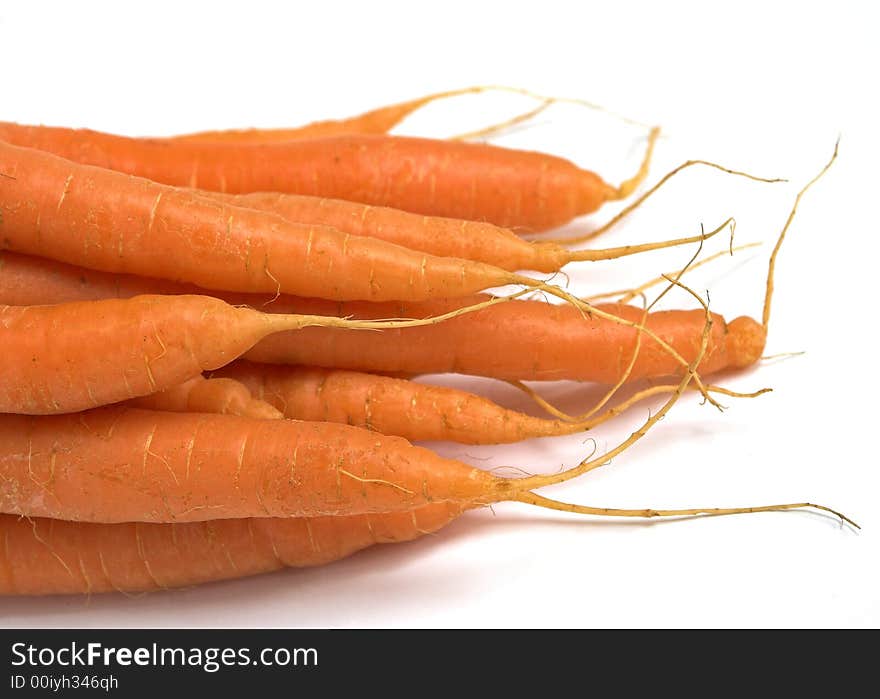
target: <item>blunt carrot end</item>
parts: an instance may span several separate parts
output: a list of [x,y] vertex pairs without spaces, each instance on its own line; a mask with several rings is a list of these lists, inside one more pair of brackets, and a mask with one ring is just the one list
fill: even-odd
[[767,333],[766,328],[749,316],[741,316],[729,322],[727,327],[726,346],[730,366],[740,368],[754,365],[761,357],[765,348]]

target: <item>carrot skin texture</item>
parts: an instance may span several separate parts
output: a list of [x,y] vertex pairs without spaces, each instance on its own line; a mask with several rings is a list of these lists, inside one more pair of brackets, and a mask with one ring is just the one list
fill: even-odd
[[[249,361],[273,364],[292,364],[373,372],[396,372],[414,375],[428,373],[462,373],[506,380],[571,380],[613,383],[624,374],[636,345],[637,330],[598,317],[586,318],[572,307],[535,301],[514,301],[444,322],[441,326],[389,330],[381,333],[340,335],[336,329],[304,328],[301,335],[283,332],[267,337],[242,356]],[[708,349],[699,367],[704,375],[727,368],[740,368],[758,361],[767,335],[759,323],[744,316],[727,323],[715,313]],[[416,304],[325,303],[319,300],[280,298],[266,308],[280,313],[297,307],[300,311],[358,317],[377,314],[381,317],[427,317],[459,303],[471,303],[480,298],[444,299]],[[650,314],[646,325],[671,345],[689,362],[696,358],[706,314],[701,310],[685,311],[658,311]],[[628,381],[680,374],[680,366],[650,338],[644,337]],[[617,304],[602,304],[597,307],[633,322],[641,321],[642,308]]]
[[[598,318],[586,319],[573,307],[517,300],[447,321],[440,326],[339,334],[346,331],[323,328],[305,328],[294,333],[282,332],[260,341],[243,358],[260,363],[305,365],[361,371],[413,374],[453,372],[513,380],[578,380],[614,383],[625,368],[635,341],[635,331]],[[148,293],[156,283],[163,293],[191,293],[194,288],[146,279],[99,273],[12,253],[0,253],[0,302],[33,303],[58,303],[70,299],[89,299]],[[428,317],[486,297],[473,297],[417,303],[342,303],[282,296],[269,303],[266,297],[223,294],[228,303],[252,305],[268,312],[291,312],[361,318],[394,317]],[[722,317],[715,315],[707,353],[701,364],[701,373],[751,366],[761,357],[767,335],[759,323],[745,316],[725,323]],[[652,313],[648,324],[688,359],[693,359],[705,319],[701,311],[664,311]],[[660,377],[679,372],[679,367],[646,336],[630,378]],[[641,309],[631,306],[601,305],[632,320],[641,320]],[[602,346],[616,348],[614,354],[602,350]],[[501,346],[516,351],[498,351]]]
[[571,251],[554,243],[526,241],[508,229],[485,222],[421,215],[387,207],[382,207],[336,199],[329,199],[311,196],[263,192],[235,195],[199,190],[200,195],[239,206],[272,212],[290,221],[313,225],[327,225],[349,234],[381,239],[400,246],[434,255],[467,259],[483,262],[509,271],[530,270],[553,273],[570,261]]
[[281,412],[262,400],[255,399],[244,385],[237,381],[227,378],[218,378],[206,379],[202,374],[163,391],[127,401],[127,406],[145,409],[178,412],[198,412],[226,414],[263,419],[280,419],[284,417]]
[[236,145],[209,143],[176,143],[154,139],[138,139],[85,130],[0,123],[0,141],[56,153],[69,160],[124,172],[171,185],[234,193],[271,191],[327,197],[401,209],[420,214],[490,222],[508,228],[539,231],[559,226],[578,216],[592,213],[618,192],[593,172],[582,170],[566,159],[535,152],[507,149],[487,144],[376,135],[364,135],[302,140],[275,144]]
[[0,512],[73,521],[114,522],[177,522],[256,517],[300,517],[359,514],[407,510],[434,502],[454,501],[474,504],[498,498],[510,482],[454,460],[446,459],[401,438],[382,435],[351,426],[286,420],[260,420],[227,415],[150,411],[115,406],[71,415],[43,416],[0,415]]
[[147,295],[123,299],[110,299],[45,306],[0,306],[0,344],[4,349],[4,360],[0,365],[0,413],[50,414],[77,411],[154,393],[177,385],[207,370],[216,369],[239,356],[276,328],[274,317],[249,309],[233,307],[218,299],[205,296],[165,296]]
[[291,293],[318,298],[379,300],[402,299],[418,300],[442,296],[459,296],[511,282],[510,273],[478,262],[431,256],[380,240],[347,234],[327,226],[291,223],[277,215],[205,199],[183,190],[101,168],[76,164],[45,152],[0,143],[0,203],[0,248],[44,257],[101,271],[139,275],[196,284],[204,288],[238,292]]
[[242,383],[254,395],[283,412],[285,417],[303,420],[332,422],[362,427],[387,435],[396,435],[411,441],[453,441],[466,444],[490,444],[511,443],[536,437],[570,434],[574,430],[570,424],[557,420],[539,418],[505,409],[481,396],[454,389],[420,384],[408,380],[359,372],[311,367],[291,367],[235,362],[213,373]]
[[102,272],[44,258],[0,249],[0,304],[15,306],[48,305],[64,303],[100,300],[113,298],[124,299],[146,294],[163,295],[204,295],[206,290],[195,285],[133,275]]
[[0,539],[6,543],[0,550],[0,595],[88,594],[110,592],[136,593],[244,577],[289,567],[300,568],[328,564],[376,544],[409,541],[437,531],[460,515],[463,508],[453,503],[436,503],[405,512],[329,517],[276,519],[259,518],[168,524],[129,523],[101,524],[0,515]]

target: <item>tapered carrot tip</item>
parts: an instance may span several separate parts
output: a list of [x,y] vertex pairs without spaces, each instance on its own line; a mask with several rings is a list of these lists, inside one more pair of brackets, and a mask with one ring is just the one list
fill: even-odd
[[739,368],[749,366],[757,362],[763,354],[766,341],[766,329],[754,319],[746,316],[741,316],[729,322],[727,327],[726,346],[730,366]]

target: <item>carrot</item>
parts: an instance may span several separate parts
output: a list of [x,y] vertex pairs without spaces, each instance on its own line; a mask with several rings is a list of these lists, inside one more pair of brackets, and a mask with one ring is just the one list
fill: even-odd
[[201,374],[169,389],[128,401],[128,405],[139,408],[177,412],[203,412],[234,415],[266,419],[283,419],[282,413],[264,401],[254,398],[246,387],[239,382],[229,378],[215,378],[207,379]]
[[450,97],[487,91],[495,88],[477,86],[436,93],[398,103],[377,108],[356,116],[342,119],[313,122],[300,127],[279,129],[250,129],[216,130],[185,134],[171,137],[163,140],[175,142],[202,143],[220,143],[240,145],[276,143],[309,138],[318,138],[358,134],[385,134],[414,112],[434,101]]
[[0,548],[0,595],[84,594],[110,592],[132,593],[184,586],[263,573],[289,567],[317,566],[335,561],[374,544],[407,541],[438,530],[457,516],[462,508],[454,503],[436,503],[408,511],[351,516],[277,519],[255,518],[172,524],[123,523],[115,524],[86,524],[39,518],[29,519],[0,514],[0,538],[6,545]]
[[[509,310],[500,307],[446,322],[442,329],[419,328],[353,335],[322,328],[306,329],[300,336],[282,332],[260,342],[243,357],[260,363],[305,365],[373,372],[401,372],[406,374],[459,373],[502,379],[539,380],[574,380],[613,383],[621,376],[635,348],[642,310],[634,306],[602,304],[595,309],[630,322],[627,326],[596,316],[584,319],[576,309],[533,300],[507,303]],[[661,337],[677,354],[689,360],[695,356],[703,321],[700,310],[651,312],[645,327],[654,337],[645,338],[630,379],[668,376],[679,371],[681,364],[652,338]],[[744,316],[727,323],[715,313],[710,348],[700,367],[701,374],[748,366],[759,360],[766,338],[760,324]],[[441,300],[417,304],[372,304],[350,303],[332,304],[309,300],[278,299],[271,308],[285,311],[289,306],[359,318],[366,313],[406,317],[418,317],[493,297],[479,296],[453,300]]]
[[[0,537],[5,545],[0,550],[0,595],[88,594],[110,592],[137,593],[249,576],[290,567],[299,568],[322,565],[338,560],[373,545],[409,541],[437,531],[458,517],[465,508],[457,503],[434,503],[407,511],[359,515],[283,519],[257,518],[162,524],[138,523],[98,524],[0,515]],[[727,514],[815,507],[808,503],[752,508],[669,510],[597,510],[588,514],[649,517],[703,514]]]
[[[560,419],[548,420],[504,408],[481,396],[457,389],[420,384],[404,379],[367,373],[309,367],[288,367],[235,362],[212,374],[243,384],[251,393],[283,413],[286,418],[354,425],[387,435],[399,436],[411,441],[453,441],[466,444],[491,444],[510,443],[533,438],[572,434],[594,428],[646,397],[675,391],[675,385],[657,386],[637,393],[613,408],[600,412],[601,405],[578,420],[564,414]],[[709,387],[715,392],[733,393],[717,387]]]
[[540,105],[536,108],[502,123],[457,136],[458,139],[481,137],[533,117],[553,103],[571,103],[606,113],[621,121],[637,126],[646,127],[643,123],[610,111],[594,103],[579,99],[543,96],[522,88],[499,85],[482,85],[435,93],[422,97],[377,108],[356,116],[338,120],[319,121],[293,128],[212,130],[169,137],[163,140],[209,143],[262,144],[282,142],[307,138],[318,138],[359,134],[386,134],[411,114],[432,102],[451,97],[493,91],[514,93],[540,101]]
[[786,179],[761,177],[705,160],[688,160],[671,170],[649,189],[603,225],[589,232],[541,242],[523,240],[516,231],[486,222],[420,215],[392,208],[318,197],[274,192],[255,192],[240,194],[195,190],[199,195],[241,206],[274,212],[291,221],[302,223],[324,224],[352,234],[378,238],[413,249],[437,255],[477,260],[509,270],[526,269],[549,272],[556,271],[569,262],[604,260],[695,241],[689,238],[644,245],[634,245],[604,250],[572,250],[566,246],[579,245],[592,240],[612,228],[641,206],[672,178],[681,172],[695,166],[703,166],[730,175],[765,183],[785,183]]
[[509,499],[540,485],[556,483],[561,474],[522,479],[524,490],[511,480],[495,476],[458,461],[442,458],[405,440],[346,425],[288,420],[260,420],[227,415],[149,411],[114,406],[72,415],[42,416],[0,415],[0,512],[75,521],[110,522],[177,522],[250,517],[292,517],[359,514],[406,510],[442,501],[483,504]]
[[171,185],[235,193],[275,191],[343,199],[396,208],[427,215],[487,221],[503,227],[540,231],[562,225],[575,217],[596,211],[603,203],[628,196],[646,177],[652,148],[659,131],[652,131],[647,154],[637,174],[616,188],[565,159],[541,153],[508,149],[480,143],[369,135],[311,139],[274,144],[238,145],[207,143],[178,143],[125,137],[84,130],[0,123],[0,141],[50,152],[76,162],[121,171]]
[[164,296],[144,295],[122,300],[112,299],[45,306],[0,306],[0,340],[4,350],[4,360],[0,366],[0,412],[43,414],[70,412],[116,402],[165,390],[235,359],[267,335],[285,329],[303,328],[313,324],[362,329],[390,328],[433,321],[385,321],[367,322],[298,315],[264,314],[250,309],[233,307],[218,299],[204,296]]
[[[205,290],[196,286],[129,275],[104,273],[43,258],[0,250],[0,304],[16,306],[42,305],[115,298],[126,298],[146,294],[205,294]],[[266,299],[254,296],[255,306],[261,306]]]
[[[633,306],[603,304],[596,309],[624,319],[630,326],[596,315],[586,318],[575,308],[538,301],[515,300],[445,321],[442,328],[416,327],[372,333],[352,333],[316,326],[265,338],[243,356],[261,363],[306,365],[371,372],[415,374],[453,372],[503,379],[536,380],[565,379],[613,383],[620,377],[635,347],[642,310]],[[196,288],[132,276],[106,274],[8,252],[0,254],[0,302],[16,305],[49,304],[131,296],[150,293],[183,294],[199,293]],[[282,296],[269,302],[261,296],[221,294],[229,303],[250,305],[271,312],[359,318],[413,317],[426,318],[454,311],[460,306],[490,301],[490,295],[416,303],[337,302]],[[709,349],[701,365],[702,374],[753,364],[764,350],[764,332],[755,321],[744,317],[728,323],[715,314]],[[703,320],[700,311],[663,311],[650,313],[647,327],[655,337],[662,338],[689,362],[695,355]],[[682,364],[651,337],[646,335],[631,375],[633,379],[674,374]]]
[[[554,242],[533,242],[522,239],[512,231],[486,222],[418,215],[395,209],[333,199],[268,192],[234,195],[198,190],[199,195],[229,204],[276,213],[289,221],[302,224],[327,225],[349,234],[381,239],[394,244],[433,255],[475,260],[511,271],[527,269],[554,273],[570,262],[607,260],[658,249],[695,242],[713,236],[730,223],[730,219],[709,234],[651,243],[596,250],[571,250]],[[747,175],[751,179],[765,180]]]
[[[520,89],[501,86],[480,86],[431,95],[401,103],[378,108],[357,116],[345,119],[314,122],[300,127],[275,129],[243,129],[217,130],[167,137],[163,140],[174,142],[242,144],[272,144],[307,138],[319,138],[360,134],[386,134],[415,111],[435,100],[458,95],[493,90],[517,92],[542,101],[538,106],[500,122],[450,137],[454,140],[468,140],[488,137],[530,120],[557,102],[571,101],[563,98],[553,98],[543,97]],[[639,122],[608,112],[619,119],[642,126]],[[592,103],[579,102],[593,109],[608,111]]]

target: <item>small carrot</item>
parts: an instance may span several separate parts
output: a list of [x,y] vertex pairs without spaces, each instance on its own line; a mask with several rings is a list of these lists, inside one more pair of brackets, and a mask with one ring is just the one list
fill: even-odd
[[504,408],[481,396],[457,389],[419,384],[408,380],[360,372],[304,367],[287,367],[236,362],[221,369],[214,374],[240,382],[255,396],[276,408],[289,418],[354,425],[384,434],[403,437],[410,441],[445,440],[469,444],[491,444],[515,442],[536,437],[570,434],[592,428],[603,420],[581,424],[537,418]]
[[[436,532],[458,517],[466,508],[456,503],[434,503],[407,511],[359,515],[302,518],[256,518],[161,524],[139,523],[98,524],[0,515],[0,538],[6,543],[0,550],[0,595],[92,594],[109,592],[138,593],[244,577],[288,568],[300,568],[329,564],[373,545],[406,542]],[[614,510],[595,508],[583,514],[648,517],[708,514],[730,514],[818,507],[807,503],[745,508],[701,508],[685,510]]]
[[[571,262],[608,260],[658,249],[691,243],[713,236],[729,224],[732,218],[708,234],[664,241],[606,249],[572,250],[553,241],[534,242],[525,240],[512,231],[489,223],[420,215],[386,207],[378,207],[343,200],[267,192],[233,195],[199,190],[198,195],[234,205],[276,213],[289,221],[302,224],[327,225],[349,234],[379,239],[414,250],[434,255],[474,260],[510,271],[523,270],[554,272]],[[742,173],[735,173],[761,181],[769,181]]]
[[[629,322],[628,326],[595,315],[586,319],[574,308],[531,300],[515,302],[446,322],[441,329],[417,328],[366,334],[347,334],[324,328],[305,329],[301,334],[279,333],[261,341],[243,356],[253,362],[316,366],[378,373],[397,372],[414,375],[432,373],[460,373],[500,379],[539,380],[572,380],[614,383],[622,374],[633,353],[639,333],[642,310],[632,305],[602,304],[594,309]],[[630,377],[636,379],[667,376],[679,372],[681,363],[653,338],[660,338],[680,356],[690,361],[695,355],[704,318],[699,310],[652,311],[645,324],[647,335]],[[758,322],[744,316],[728,322],[715,313],[709,351],[700,366],[701,374],[748,366],[756,362],[762,354],[766,335]],[[266,309],[285,312],[295,307],[307,312],[340,314],[347,317],[421,317],[493,297],[479,296],[453,300],[440,300],[415,304],[333,303],[280,297]]]
[[[40,257],[0,250],[0,304],[15,306],[46,305],[113,298],[126,298],[147,294],[190,294],[195,295],[206,294],[205,290],[196,286],[130,275],[106,273],[75,266]],[[255,305],[260,307],[266,299],[254,297]]]
[[[541,101],[538,106],[500,122],[450,137],[455,140],[468,140],[487,137],[531,120],[554,103],[572,101],[564,98],[543,97],[525,90],[504,86],[477,86],[438,93],[378,108],[356,116],[343,119],[312,122],[301,127],[272,129],[235,129],[206,131],[156,139],[174,142],[207,143],[219,143],[241,145],[270,144],[304,139],[363,134],[386,134],[416,111],[436,100],[462,95],[496,90],[522,94]],[[588,102],[575,101],[594,110],[604,111],[621,120],[640,126],[644,125]]]
[[504,227],[533,231],[547,230],[598,209],[602,204],[628,196],[646,177],[657,130],[652,131],[647,152],[637,174],[617,187],[607,184],[598,175],[562,158],[541,153],[508,149],[481,143],[370,135],[310,139],[273,144],[237,145],[206,143],[178,143],[125,137],[84,130],[0,123],[0,141],[50,152],[76,162],[124,172],[171,185],[234,193],[273,191],[343,199],[396,208],[420,214],[485,221]]
[[129,406],[146,409],[179,412],[200,412],[226,414],[264,419],[279,419],[284,417],[281,412],[262,400],[254,398],[246,387],[239,382],[229,378],[215,378],[207,379],[201,374],[169,389],[128,401]]
[[436,321],[362,321],[298,315],[266,314],[245,308],[235,308],[218,299],[204,296],[165,296],[145,295],[122,300],[112,299],[45,306],[0,306],[0,344],[4,349],[4,360],[0,366],[0,413],[51,414],[77,411],[162,391],[232,361],[270,333],[304,327],[315,324],[356,329],[384,329]]
[[[224,367],[212,374],[241,383],[261,401],[268,403],[288,418],[310,421],[323,421],[358,426],[387,435],[399,436],[411,441],[453,441],[466,444],[491,444],[510,443],[533,438],[566,435],[592,429],[621,413],[644,398],[674,391],[675,385],[656,386],[638,392],[621,403],[603,412],[597,409],[578,419],[561,413],[560,419],[543,419],[505,408],[484,397],[458,389],[423,384],[399,378],[353,371],[307,367],[263,365],[240,361]],[[708,390],[733,394],[725,389],[713,386]]]
[[644,127],[643,123],[610,111],[594,103],[578,99],[543,96],[522,88],[500,85],[481,85],[434,93],[418,98],[377,108],[356,116],[337,120],[320,121],[293,128],[269,129],[245,129],[213,130],[168,137],[163,140],[210,143],[259,144],[283,142],[308,138],[318,138],[359,134],[386,134],[414,112],[435,101],[463,95],[495,91],[519,94],[541,102],[539,107],[501,123],[455,137],[461,139],[482,137],[532,117],[553,103],[570,103],[605,113],[628,124]]
[[450,97],[487,91],[495,88],[477,86],[435,93],[418,98],[377,108],[356,116],[342,119],[319,121],[293,128],[273,129],[248,129],[216,130],[185,134],[171,137],[163,140],[175,142],[202,143],[220,143],[240,145],[278,143],[309,138],[318,138],[359,134],[386,134],[406,118],[431,102]]
[[251,517],[301,517],[360,514],[407,510],[435,502],[452,501],[477,505],[518,498],[524,491],[566,480],[578,471],[519,479],[505,479],[412,445],[405,440],[346,425],[288,420],[262,420],[226,415],[148,411],[133,408],[109,407],[72,415],[40,416],[0,415],[0,512],[73,521],[109,522],[178,522]]
[[0,595],[87,594],[109,592],[131,593],[185,586],[252,575],[292,567],[297,568],[327,564],[375,544],[407,541],[436,531],[456,517],[463,509],[454,503],[436,503],[408,511],[335,517],[293,518],[253,518],[173,524],[124,523],[98,524],[0,515],[0,538],[6,545],[0,548]]

